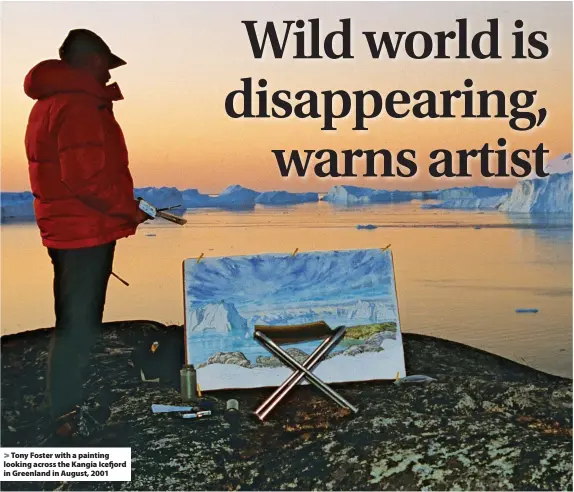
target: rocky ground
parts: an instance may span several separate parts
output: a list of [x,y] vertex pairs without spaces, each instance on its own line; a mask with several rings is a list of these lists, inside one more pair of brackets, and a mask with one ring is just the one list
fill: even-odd
[[[85,390],[95,396],[103,386],[112,403],[112,415],[100,439],[90,443],[95,446],[129,446],[132,450],[132,482],[2,482],[2,490],[287,490],[572,490],[572,381],[545,374],[493,355],[451,342],[419,335],[403,334],[408,374],[422,374],[438,379],[425,385],[398,385],[382,382],[338,386],[342,395],[361,409],[357,415],[349,415],[310,387],[300,387],[262,424],[250,414],[271,390],[233,391],[208,394],[221,407],[231,397],[240,402],[241,418],[238,427],[230,426],[221,415],[199,421],[176,419],[166,414],[154,415],[150,410],[151,403],[180,404],[176,386],[183,336],[182,327],[167,327],[149,322],[111,323],[105,326],[102,342],[92,356],[96,364]],[[41,403],[49,329],[2,338],[2,446],[34,446],[37,439],[36,408]],[[133,349],[146,346],[158,339],[164,355],[171,354],[172,365],[157,367],[147,377],[159,376],[163,383],[142,383]]]

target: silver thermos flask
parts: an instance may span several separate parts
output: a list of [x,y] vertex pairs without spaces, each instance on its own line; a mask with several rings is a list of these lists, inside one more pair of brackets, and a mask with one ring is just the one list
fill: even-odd
[[192,363],[191,365],[184,365],[180,371],[181,395],[183,402],[190,402],[197,401],[198,397],[197,390],[197,382],[196,371]]

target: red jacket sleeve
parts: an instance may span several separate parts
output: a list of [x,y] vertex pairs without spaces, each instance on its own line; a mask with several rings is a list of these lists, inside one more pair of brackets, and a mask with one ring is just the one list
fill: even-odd
[[129,220],[134,222],[138,206],[133,194],[133,190],[129,193],[117,182],[114,169],[106,165],[105,146],[105,137],[99,110],[93,102],[76,99],[63,107],[59,115],[60,123],[57,134],[57,139],[62,181],[79,199],[87,205],[107,215],[124,217]]

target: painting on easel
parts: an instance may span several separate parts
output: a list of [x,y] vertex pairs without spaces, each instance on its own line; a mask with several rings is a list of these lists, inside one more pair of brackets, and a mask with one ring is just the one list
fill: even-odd
[[[271,387],[280,385],[292,372],[253,338],[254,326],[259,325],[275,326],[298,325],[322,321],[332,328],[347,326],[345,337],[313,372],[327,383],[393,379],[405,376],[404,356],[398,310],[392,254],[390,250],[366,249],[358,250],[268,254],[245,256],[192,258],[184,261],[186,348],[187,362],[196,366],[199,386],[205,391],[221,389]],[[320,340],[283,346],[300,364],[319,345]]]

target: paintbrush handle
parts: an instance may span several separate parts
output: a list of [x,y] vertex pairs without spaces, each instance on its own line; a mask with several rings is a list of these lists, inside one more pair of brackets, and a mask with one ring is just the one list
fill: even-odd
[[157,211],[156,216],[175,223],[181,225],[185,225],[187,222],[187,220],[182,218],[178,216],[167,212],[161,211]]
[[128,283],[112,271],[111,274],[113,276],[123,283],[124,285],[129,286],[129,283]]

